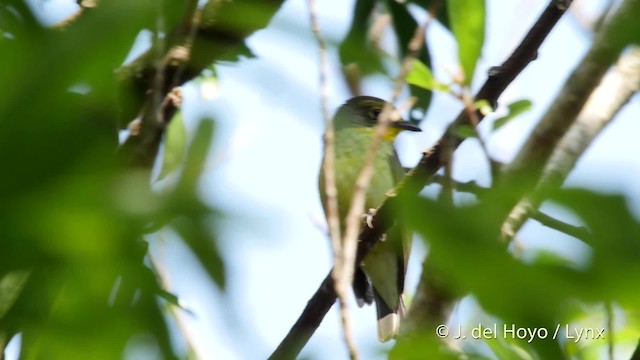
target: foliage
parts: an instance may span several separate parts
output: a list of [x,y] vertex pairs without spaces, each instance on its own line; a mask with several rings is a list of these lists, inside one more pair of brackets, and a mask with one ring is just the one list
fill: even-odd
[[[459,325],[468,340],[452,340],[462,342],[464,353],[482,348],[482,343],[489,345],[490,350],[482,352],[487,356],[501,358],[521,358],[525,352],[528,358],[559,358],[579,356],[578,352],[591,347],[603,351],[616,330],[609,328],[604,316],[595,319],[593,314],[604,314],[604,304],[612,304],[629,314],[635,314],[640,295],[633,285],[636,277],[640,275],[639,256],[640,221],[630,213],[628,201],[618,195],[604,195],[585,190],[561,190],[551,197],[555,203],[575,213],[580,221],[594,234],[589,257],[578,263],[557,256],[540,254],[529,261],[525,261],[512,251],[506,251],[505,245],[496,241],[504,215],[496,204],[508,196],[503,188],[488,197],[493,201],[458,207],[454,207],[424,198],[408,201],[401,216],[407,217],[430,247],[429,261],[432,269],[442,275],[447,285],[460,293],[472,295],[491,317],[451,325],[451,336],[457,335]],[[392,354],[404,358],[421,353],[437,353],[441,351],[438,343],[426,343],[419,346],[409,340],[401,341]],[[421,328],[407,339],[432,336],[433,328]],[[581,329],[597,330],[578,341],[576,332]],[[473,330],[481,328],[489,328],[489,333]],[[513,328],[522,329],[520,333],[507,331]],[[524,330],[541,330],[534,335]],[[640,332],[636,326],[634,331],[636,335]],[[603,337],[598,337],[599,331],[603,331]]]
[[[0,226],[2,233],[0,244],[0,348],[4,348],[17,333],[22,335],[21,358],[78,359],[115,359],[140,351],[159,358],[176,358],[165,317],[165,306],[177,303],[175,297],[164,290],[147,253],[146,234],[167,226],[175,229],[196,255],[215,284],[224,290],[225,270],[210,223],[216,211],[200,202],[197,185],[210,144],[213,130],[212,121],[202,121],[195,137],[187,147],[182,121],[176,121],[170,127],[161,176],[174,171],[176,184],[161,192],[150,190],[151,168],[132,166],[124,148],[118,149],[118,123],[127,125],[133,118],[122,119],[122,103],[116,101],[116,93],[122,95],[115,72],[122,64],[140,30],[153,28],[157,11],[153,2],[107,1],[84,11],[59,28],[44,28],[23,1],[14,1],[0,4],[2,17],[0,47],[0,77],[6,91],[0,102],[0,148],[5,175],[0,178]],[[181,2],[165,2],[165,26],[178,26],[186,10]],[[242,51],[242,41],[250,32],[244,27],[236,27],[244,32],[236,43]],[[259,16],[273,15],[275,8]]]
[[[228,260],[220,253],[215,224],[221,213],[199,199],[198,185],[213,138],[215,120],[202,119],[192,139],[188,136],[179,102],[167,101],[170,90],[193,79],[219,61],[237,62],[242,56],[254,56],[244,39],[265,26],[283,1],[209,1],[199,7],[196,2],[164,2],[160,11],[153,2],[116,0],[99,2],[97,7],[84,9],[73,19],[53,27],[43,27],[24,1],[0,2],[0,78],[6,93],[0,99],[0,153],[5,174],[0,179],[0,348],[20,333],[22,339],[21,358],[83,359],[88,358],[118,359],[139,351],[156,358],[187,357],[175,350],[167,321],[167,307],[180,307],[180,299],[163,288],[163,281],[148,252],[148,235],[168,228],[175,232],[196,256],[212,283],[224,292],[228,278]],[[569,260],[555,253],[542,251],[522,256],[512,238],[501,242],[503,224],[517,201],[526,195],[518,186],[504,186],[495,177],[493,187],[476,191],[474,200],[464,204],[421,196],[402,199],[393,216],[404,218],[430,249],[423,276],[433,276],[456,300],[471,298],[482,312],[459,325],[467,329],[490,328],[487,337],[452,345],[435,336],[434,323],[438,313],[406,332],[389,354],[393,358],[437,357],[444,358],[593,358],[614,345],[636,343],[640,330],[636,312],[640,296],[635,288],[636,276],[640,276],[640,222],[624,197],[581,189],[565,189],[552,192],[548,201],[574,214],[591,236],[580,240],[589,253],[583,261]],[[476,123],[496,108],[495,103],[470,97],[471,85],[485,42],[485,0],[416,0],[405,2],[389,0],[355,0],[351,25],[338,49],[345,76],[353,86],[379,73],[393,79],[408,56],[412,66],[406,77],[407,90],[416,101],[411,121],[422,121],[431,104],[434,89],[459,100],[464,112],[481,118],[453,126],[442,146],[480,140]],[[421,24],[420,11],[428,13],[457,41],[459,72],[452,74],[451,83],[439,82],[432,73],[432,49],[423,42],[419,48],[410,47]],[[149,28],[156,32],[151,49],[130,63],[122,64],[138,35]],[[507,114],[492,121],[494,131],[532,108],[532,101],[520,100],[507,105]],[[372,32],[377,19],[388,15],[393,42],[392,51]],[[571,331],[579,327],[604,329],[605,338],[574,342]],[[620,49],[637,40],[634,26],[614,24]],[[548,335],[504,337],[505,326],[546,331]],[[445,172],[443,192],[463,189]],[[187,48],[192,52],[187,59],[171,58],[172,50]],[[130,138],[119,140],[120,129],[128,129]],[[616,313],[622,324],[608,327]],[[524,172],[527,177],[538,179],[540,172]],[[170,184],[159,190],[154,185],[159,181]],[[438,168],[450,162],[439,158]]]

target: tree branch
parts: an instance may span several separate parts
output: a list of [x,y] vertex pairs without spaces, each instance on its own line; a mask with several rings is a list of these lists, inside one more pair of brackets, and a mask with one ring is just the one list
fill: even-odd
[[531,211],[531,218],[537,221],[541,224],[550,228],[554,229],[571,236],[584,241],[589,244],[592,243],[591,239],[592,235],[590,231],[586,228],[582,226],[577,226],[563,222],[543,212],[538,210]]
[[[625,82],[637,60],[633,60],[635,51],[630,52],[631,59],[622,64],[624,69],[621,74],[611,73],[601,84],[601,79],[626,46],[640,39],[640,26],[633,14],[640,13],[640,0],[626,0],[598,32],[590,49],[581,62],[568,79],[559,95],[545,114],[514,160],[506,167],[498,181],[504,186],[514,189],[512,203],[514,207],[506,210],[508,215],[502,229],[502,235],[505,240],[514,236],[527,218],[527,208],[537,209],[550,191],[559,187],[571,170],[580,156],[599,132],[626,102],[634,91],[633,86]],[[636,86],[637,81],[630,77],[631,82]],[[526,208],[518,208],[518,201]],[[568,132],[574,123],[573,131]],[[599,89],[594,91],[600,83]]]
[[[197,1],[187,3],[183,20],[167,37],[168,41],[164,55],[164,64],[162,74],[163,82],[158,90],[162,99],[175,87],[183,84],[197,76],[207,67],[216,61],[228,56],[235,50],[241,48],[244,40],[254,32],[265,27],[284,0],[267,0],[229,1],[209,0],[200,11],[200,18],[195,17]],[[159,122],[151,120],[146,121],[151,101],[149,95],[154,89],[154,79],[156,78],[155,49],[152,48],[133,62],[119,69],[118,74],[120,91],[119,95],[121,108],[121,123],[126,124],[138,117],[141,124],[140,133],[127,139],[119,151],[126,161],[136,166],[150,168],[155,160],[162,137],[175,109],[162,110],[166,121]]]
[[[469,124],[468,113],[463,110],[438,143],[425,153],[419,163],[407,174],[396,188],[379,208],[372,220],[373,228],[365,227],[361,230],[359,239],[356,263],[361,262],[378,240],[391,224],[390,222],[392,209],[399,203],[401,198],[416,196],[442,165],[442,151],[443,143],[449,139],[453,139],[453,145],[455,149],[464,140],[454,135],[453,128],[461,124]],[[498,98],[505,89],[528,64],[536,58],[538,49],[551,30],[566,10],[568,6],[562,6],[556,1],[550,1],[548,6],[513,53],[501,66],[493,68],[489,73],[489,77],[476,96],[476,101],[484,99],[488,101],[494,108]],[[335,301],[336,297],[331,274],[329,274],[309,301],[302,313],[287,335],[269,359],[293,359],[303,348]],[[485,117],[478,112],[478,122]]]
[[[582,226],[576,226],[559,220],[535,208],[531,209],[527,209],[523,208],[522,211],[526,211],[527,216],[539,222],[540,224],[582,240],[587,243],[591,243],[591,234],[589,230]],[[476,195],[480,199],[490,191],[490,189],[480,186],[474,181],[463,182],[447,179],[446,176],[436,175],[432,179],[431,183],[439,184],[441,185],[452,182],[455,190]]]
[[531,215],[531,210],[538,209],[549,192],[560,187],[573,169],[584,152],[611,121],[619,111],[640,88],[640,48],[636,47],[621,57],[616,66],[605,76],[600,84],[593,92],[572,126],[557,146],[544,170],[540,181],[531,195],[521,200],[511,212],[503,228],[506,237],[513,237]]

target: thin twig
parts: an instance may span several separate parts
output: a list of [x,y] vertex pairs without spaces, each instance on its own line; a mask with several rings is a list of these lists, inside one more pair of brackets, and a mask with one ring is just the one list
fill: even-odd
[[174,74],[170,87],[172,88],[180,85],[180,80],[185,70],[187,64],[191,56],[191,50],[197,34],[201,19],[201,11],[198,6],[198,0],[190,0],[186,5],[186,14],[182,21],[178,34],[178,41],[168,53],[167,53],[165,61],[167,63],[172,63],[177,61],[180,65]]
[[[586,227],[569,224],[553,217],[537,209],[532,209],[527,212],[528,216],[543,225],[589,243],[591,243],[592,234]],[[436,175],[432,178],[431,183],[439,184],[443,186],[448,183],[452,183],[454,189],[458,191],[475,195],[479,199],[489,192],[489,189],[478,185],[476,181],[459,182],[440,175]]]
[[162,7],[162,1],[160,0],[156,2],[156,27],[153,40],[154,46],[153,46],[155,58],[155,73],[152,92],[151,109],[153,109],[146,114],[155,114],[150,119],[147,115],[143,122],[142,127],[145,121],[149,121],[160,124],[164,124],[165,122],[161,104],[164,97],[165,68],[166,64],[165,58],[166,38],[164,34],[166,34],[164,13]]
[[[198,9],[198,0],[189,0],[186,4],[186,10],[180,26],[173,39],[172,46],[163,57],[161,70],[163,75],[159,84],[155,89],[158,95],[169,89],[169,92],[165,94],[165,97],[160,106],[157,107],[157,121],[160,127],[164,129],[175,113],[178,107],[171,97],[174,93],[178,92],[177,88],[180,84],[180,80],[191,56],[191,48],[197,33],[201,15]],[[168,64],[177,64],[177,68],[172,77],[170,83],[165,84],[166,79],[164,78],[165,68]]]
[[536,209],[531,212],[531,218],[537,221],[541,224],[548,227],[579,239],[584,241],[589,244],[591,243],[592,234],[586,227],[569,224],[552,217],[544,212]]
[[325,199],[327,207],[327,219],[333,252],[334,266],[332,273],[335,291],[339,300],[340,308],[340,315],[343,331],[343,337],[351,359],[358,359],[357,348],[351,332],[351,323],[347,299],[347,293],[353,277],[353,266],[350,267],[345,255],[345,242],[341,241],[340,221],[338,213],[337,192],[335,170],[335,133],[328,109],[328,85],[327,78],[328,64],[326,44],[320,30],[314,0],[308,0],[309,14],[312,32],[318,44],[319,50],[319,75],[321,107],[326,129],[324,135],[324,153],[323,170],[325,193]]
[[[453,180],[453,183],[455,190],[466,193],[470,193],[480,198],[490,189],[480,186],[476,181],[461,182]],[[451,179],[447,179],[445,176],[439,175],[435,175],[429,180],[428,184],[438,184],[442,186],[447,182],[451,181]]]
[[[199,21],[192,16],[184,16],[192,23],[187,27],[194,30],[189,42],[181,42],[190,32],[184,30],[185,21],[176,29],[168,29],[167,38],[176,39],[167,43],[171,45],[191,43],[188,52],[182,46],[176,46],[171,50],[176,50],[172,55],[173,61],[164,65],[164,82],[162,90],[163,94],[169,93],[173,87],[181,85],[199,75],[202,70],[240,46],[248,36],[257,30],[264,28],[281,5],[284,0],[249,0],[241,2],[229,1],[207,1],[202,8],[193,7],[195,0],[190,0],[185,6],[186,14],[195,14],[191,9],[197,9],[201,15]],[[120,122],[126,124],[142,114],[142,127],[138,136],[129,136],[120,147],[119,152],[124,161],[138,167],[151,168],[156,158],[165,129],[175,112],[169,105],[162,116],[167,122],[159,126],[152,121],[146,120],[147,116],[155,118],[155,114],[147,115],[152,109],[150,89],[155,89],[158,49],[152,48],[135,60],[118,69],[117,76],[121,99]],[[250,23],[244,22],[242,26],[237,26],[246,15],[246,8],[254,5],[260,5],[261,12],[255,12]],[[178,78],[175,82],[166,81]]]
[[[181,312],[183,309],[170,304],[169,311],[176,323],[178,330],[182,337],[190,353],[194,354],[198,358],[202,358],[200,353],[195,345],[195,341],[193,337],[193,333],[190,331],[190,327],[186,324]],[[157,276],[160,289],[166,290],[171,288],[170,285],[170,281],[168,272],[160,261],[149,251],[147,254],[151,267],[155,275]],[[163,232],[160,232],[159,235],[163,243]]]

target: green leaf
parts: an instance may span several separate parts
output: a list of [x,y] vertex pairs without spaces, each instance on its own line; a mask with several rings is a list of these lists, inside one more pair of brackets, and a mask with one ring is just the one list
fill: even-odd
[[464,85],[470,85],[475,69],[478,60],[480,56],[484,41],[485,33],[485,0],[448,0],[450,21],[454,36],[458,44],[458,55],[461,66],[464,73]]
[[503,126],[511,120],[521,114],[529,110],[532,106],[532,102],[526,99],[522,99],[514,102],[508,105],[508,113],[504,116],[497,119],[493,122],[493,130],[496,130]]
[[186,152],[186,138],[187,138],[183,115],[181,111],[178,111],[170,122],[166,132],[166,137],[164,147],[163,161],[160,173],[158,176],[158,180],[162,179],[167,175],[175,171],[184,160]]
[[339,50],[340,60],[343,65],[356,64],[358,68],[364,75],[379,72],[384,72],[384,68],[381,60],[381,53],[369,40],[368,33],[371,23],[370,19],[373,13],[375,5],[375,0],[358,0],[355,5],[351,27],[347,35],[340,45]]
[[184,191],[195,191],[201,173],[204,168],[210,144],[211,144],[214,130],[214,122],[209,119],[203,119],[196,130],[194,138],[190,146],[189,151],[178,187]]
[[210,277],[220,289],[224,289],[226,284],[225,263],[216,245],[214,237],[210,234],[209,225],[206,217],[198,218],[196,214],[195,216],[181,217],[174,220],[171,225],[177,232],[198,259]]
[[432,73],[428,66],[423,63],[420,60],[416,59],[413,62],[412,67],[406,78],[407,83],[426,89],[431,90],[436,90],[446,92],[452,92],[450,88],[446,85],[438,81],[434,78]]
[[0,278],[0,318],[1,320],[4,316],[13,305],[21,293],[30,275],[30,271],[13,271],[5,274]]
[[163,299],[169,304],[183,311],[184,311],[190,315],[195,316],[193,310],[186,306],[186,304],[175,294],[168,291],[162,289],[158,289],[157,295]]
[[478,136],[477,132],[474,127],[470,126],[472,125],[463,124],[456,127],[455,128],[455,132],[458,137],[463,139],[470,138],[474,138]]
[[474,104],[475,109],[477,109],[481,114],[485,116],[490,113],[494,111],[494,110],[491,105],[488,101],[483,99],[483,100],[476,101]]
[[[613,284],[613,282],[624,283],[640,275],[640,227],[640,223],[629,209],[629,200],[620,195],[604,195],[582,190],[571,189],[573,190],[563,190],[551,198],[568,208],[578,215],[585,225],[593,233],[593,241],[592,245],[593,251],[593,271],[604,280],[606,275],[610,277],[608,284]],[[623,293],[626,286],[615,291]],[[619,274],[626,274],[620,277]]]
[[[520,348],[513,341],[507,337],[503,337],[497,336],[494,338],[484,339],[484,343],[488,346],[499,359],[527,359],[532,358],[525,355],[527,355],[526,351]],[[496,320],[493,321],[498,324],[498,328],[503,328],[504,324],[500,323]]]
[[571,260],[556,252],[544,249],[537,249],[532,251],[531,256],[530,262],[535,264],[550,265],[558,265],[568,267],[576,266],[575,262]]
[[245,59],[253,59],[257,57],[249,47],[243,42],[235,48],[231,49],[229,52],[222,55],[218,61],[223,62],[229,62],[234,63],[239,61],[244,58]]
[[[498,240],[501,226],[504,220],[504,207],[508,189],[498,187],[495,191],[501,193],[490,202],[482,202],[473,206],[455,207],[433,200],[422,198],[407,198],[399,215],[428,243],[430,268],[450,288],[462,293],[471,293],[485,311],[509,324],[519,327],[544,327],[550,329],[557,323],[568,299],[581,295],[591,287],[591,280],[584,271],[557,265],[525,264],[513,256]],[[563,358],[558,343],[551,341],[534,341],[530,344],[519,341],[527,352],[541,354],[539,358]],[[424,214],[430,214],[430,221],[425,221]],[[489,276],[497,281],[486,281]]]

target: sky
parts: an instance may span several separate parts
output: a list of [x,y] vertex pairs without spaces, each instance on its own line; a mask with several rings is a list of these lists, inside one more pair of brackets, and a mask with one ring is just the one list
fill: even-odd
[[[324,231],[323,213],[318,195],[317,180],[321,157],[323,124],[318,87],[318,49],[310,31],[306,0],[288,0],[267,28],[249,37],[248,45],[257,57],[217,66],[217,82],[193,83],[183,87],[185,101],[183,109],[188,129],[192,134],[199,119],[206,116],[216,120],[215,141],[199,186],[203,199],[225,215],[215,224],[221,249],[227,262],[228,286],[224,292],[215,288],[195,258],[173,232],[166,230],[151,239],[154,257],[167,271],[170,288],[195,314],[178,312],[178,321],[170,320],[176,335],[176,346],[183,347],[178,332],[187,333],[200,357],[204,359],[245,359],[266,358],[284,337],[331,267],[330,246]],[[525,97],[533,101],[533,109],[490,136],[490,121],[483,122],[479,128],[495,160],[507,162],[512,158],[555,96],[563,82],[588,48],[592,36],[580,28],[571,16],[564,16],[540,49],[538,59],[529,65],[499,100],[502,106]],[[640,176],[640,145],[636,140],[640,125],[634,115],[640,110],[637,95],[586,152],[567,182],[568,186],[580,186],[605,192],[626,194],[638,205]],[[541,12],[546,2],[529,0],[507,1],[488,0],[486,42],[474,81],[475,89],[484,81],[487,69],[504,61]],[[420,133],[400,134],[397,144],[403,165],[414,167],[424,150],[434,144],[461,109],[459,102],[447,95],[436,93]],[[578,241],[529,221],[519,236],[526,249],[550,249],[576,261],[584,259],[589,250]],[[316,359],[347,359],[336,310],[334,306],[301,354]],[[348,30],[353,1],[317,0],[320,29],[330,43],[340,42]],[[352,300],[351,305],[356,343],[364,359],[385,358],[380,351],[394,345],[377,343],[374,307],[358,309]],[[488,169],[477,141],[470,139],[456,153],[453,172],[458,181],[476,180],[485,185],[489,184]],[[428,30],[435,76],[446,83],[457,59],[455,41],[435,22]],[[339,61],[335,49],[330,49],[329,104],[332,112],[350,96],[339,72]],[[54,0],[32,0],[45,22],[53,23],[74,9],[74,1]],[[414,241],[407,286],[408,291],[415,289],[426,250],[419,241]],[[388,79],[377,77],[364,83],[367,95],[389,99],[392,85]],[[468,298],[453,316],[463,318],[473,313],[474,301]],[[578,1],[588,12],[597,9],[601,1]],[[543,208],[571,221],[571,215],[546,204]],[[505,113],[503,107],[487,120]]]

